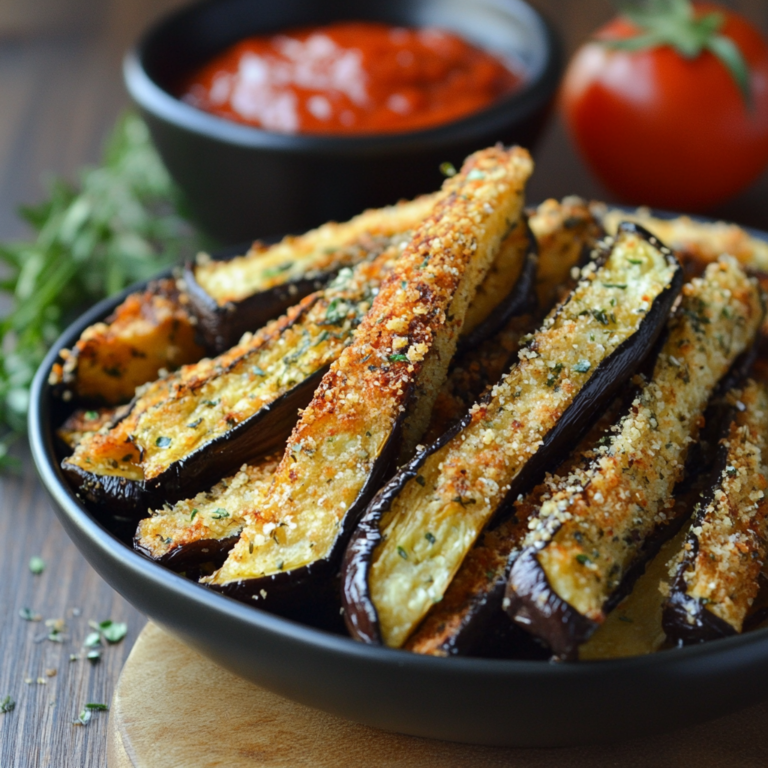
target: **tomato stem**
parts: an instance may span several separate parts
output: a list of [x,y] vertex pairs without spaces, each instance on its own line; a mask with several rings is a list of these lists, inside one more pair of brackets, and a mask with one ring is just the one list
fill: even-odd
[[697,14],[691,0],[648,0],[642,3],[620,3],[621,14],[640,30],[634,36],[619,40],[600,40],[605,45],[614,49],[629,51],[639,51],[669,45],[685,59],[695,59],[706,50],[716,56],[732,77],[740,92],[747,108],[751,110],[753,105],[749,67],[739,47],[731,38],[720,33],[726,17],[718,11]]

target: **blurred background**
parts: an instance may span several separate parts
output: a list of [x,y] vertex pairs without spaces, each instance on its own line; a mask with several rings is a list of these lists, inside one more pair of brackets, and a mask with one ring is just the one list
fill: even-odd
[[[0,241],[22,236],[26,230],[15,214],[18,203],[33,203],[43,198],[45,179],[55,174],[71,178],[82,163],[97,161],[105,136],[128,101],[122,82],[121,61],[124,52],[150,21],[182,4],[184,0],[0,0]],[[537,171],[530,187],[529,200],[575,193],[588,197],[610,200],[611,196],[591,176],[566,138],[560,119],[554,117],[536,152]],[[561,34],[567,57],[594,29],[614,15],[617,5],[609,0],[532,0],[532,4],[547,14]],[[714,213],[753,226],[768,227],[768,173],[764,175],[752,188]],[[742,13],[768,36],[768,3],[763,0],[734,0],[725,4]]]

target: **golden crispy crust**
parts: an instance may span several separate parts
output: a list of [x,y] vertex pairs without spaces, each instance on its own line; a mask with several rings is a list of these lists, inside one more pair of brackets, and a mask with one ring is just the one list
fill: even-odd
[[[550,199],[541,204],[529,214],[529,225],[537,240],[539,252],[536,288],[539,306],[537,317],[546,315],[569,283],[571,270],[577,265],[585,248],[593,248],[600,234],[600,229],[591,214],[588,206],[581,198],[569,197],[560,202]],[[536,330],[537,318],[532,315],[513,318],[502,330],[475,349],[470,349],[455,360],[450,374],[440,391],[434,405],[431,420],[423,441],[427,446],[433,442],[465,413],[488,386],[495,384],[510,365],[520,346],[520,338]],[[526,246],[521,239],[521,231],[517,229],[508,237],[523,254]],[[488,285],[500,270],[497,265],[504,262],[498,258],[481,287]],[[478,288],[478,296],[470,307],[471,311],[482,292]]]
[[[405,452],[412,451],[426,425],[433,402],[455,348],[470,299],[487,272],[501,242],[521,212],[524,185],[533,167],[528,153],[518,148],[507,151],[499,147],[476,153],[467,160],[460,174],[447,181],[433,212],[417,230],[356,333],[354,342],[331,367],[293,432],[266,503],[255,512],[253,525],[247,527],[224,567],[212,578],[216,584],[296,569],[330,554],[342,520],[361,494],[372,472],[382,461],[402,423]],[[275,540],[263,535],[264,525],[283,524]]]
[[184,547],[203,541],[219,541],[238,535],[244,526],[244,511],[258,505],[271,484],[280,456],[275,454],[249,465],[245,465],[234,475],[221,481],[208,491],[200,493],[194,497],[150,512],[150,516],[139,522],[135,541],[136,547],[154,559],[160,559]]
[[764,491],[768,484],[766,480],[766,436],[768,432],[768,395],[764,385],[751,381],[737,397],[741,406],[723,444],[727,452],[726,465],[710,503],[697,515],[685,545],[686,553],[696,552],[695,556],[682,567],[682,586],[686,595],[701,602],[705,608],[740,632],[747,613],[758,591],[758,577],[765,559],[768,530],[766,519],[768,512]]
[[547,313],[555,302],[561,298],[560,292],[566,290],[571,271],[580,262],[585,248],[592,248],[601,237],[602,229],[591,212],[588,204],[580,198],[571,195],[560,201],[549,199],[540,204],[529,216],[529,225],[539,245],[539,261],[537,277],[537,297],[543,314]]
[[129,401],[134,395],[136,388],[157,378],[161,370],[171,370],[200,359],[205,351],[195,342],[195,327],[187,309],[185,297],[179,294],[172,279],[165,279],[150,284],[145,291],[129,295],[108,320],[89,326],[82,334],[72,351],[62,350],[63,363],[54,365],[48,382],[54,385],[63,385],[65,392],[73,392],[78,399],[115,405]]
[[[725,257],[708,268],[704,278],[685,285],[681,305],[670,324],[669,336],[657,360],[651,381],[646,384],[596,459],[562,479],[561,487],[540,508],[536,525],[523,543],[534,552],[554,594],[592,621],[603,622],[607,603],[652,532],[669,524],[675,506],[671,491],[682,476],[688,445],[696,438],[706,404],[714,388],[736,358],[753,342],[763,315],[758,289],[731,257]],[[516,583],[514,568],[509,584]]]
[[395,648],[402,644],[435,600],[440,600],[474,541],[506,497],[509,488],[600,364],[638,330],[657,297],[668,289],[678,268],[666,253],[635,233],[623,233],[617,240],[604,267],[588,266],[566,305],[551,314],[519,356],[519,361],[492,391],[492,398],[473,407],[469,424],[425,461],[418,477],[406,484],[382,519],[380,528],[384,541],[375,549],[368,581],[384,641]]
[[652,232],[670,247],[699,262],[706,264],[711,263],[724,254],[731,255],[747,269],[768,272],[768,243],[751,236],[742,228],[734,224],[723,222],[700,222],[685,216],[668,219],[654,218],[647,209],[640,208],[633,215],[619,210],[608,209],[602,204],[592,204],[592,210],[602,222],[607,232],[611,235],[622,220],[631,220],[640,223]]
[[148,480],[159,476],[174,463],[226,434],[328,366],[351,340],[353,331],[369,308],[379,283],[399,256],[401,244],[394,244],[373,262],[360,263],[354,270],[346,269],[326,288],[307,297],[287,314],[218,357],[185,367],[175,375],[151,385],[133,404],[130,413],[110,430],[82,442],[66,463],[95,475],[119,476]]
[[381,250],[384,241],[394,235],[405,233],[415,228],[431,211],[437,197],[437,193],[383,208],[369,210],[342,224],[331,222],[298,237],[288,236],[272,247],[256,242],[247,254],[227,261],[217,261],[204,256],[198,258],[194,273],[197,283],[221,306],[293,281],[313,278],[324,273],[333,272],[345,266],[353,266],[363,260],[372,251]]
[[74,450],[80,442],[98,432],[120,418],[128,406],[119,406],[117,407],[103,407],[95,409],[81,409],[72,413],[56,431],[57,435],[70,450]]

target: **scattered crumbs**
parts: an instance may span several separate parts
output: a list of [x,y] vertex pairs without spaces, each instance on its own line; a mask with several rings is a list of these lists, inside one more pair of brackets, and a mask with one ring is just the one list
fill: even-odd
[[446,161],[440,164],[439,169],[442,174],[447,177],[452,177],[457,174],[457,170],[451,162]]
[[87,726],[91,719],[92,714],[89,710],[83,709],[80,713],[76,720],[73,721],[73,725],[83,726]]
[[[97,623],[92,620],[88,622],[89,626],[104,639],[111,644],[119,643],[127,634],[127,623],[115,622],[109,619]],[[91,637],[93,633],[86,638],[86,644]]]

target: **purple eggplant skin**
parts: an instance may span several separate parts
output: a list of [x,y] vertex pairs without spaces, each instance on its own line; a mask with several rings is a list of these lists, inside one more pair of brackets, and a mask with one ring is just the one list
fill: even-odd
[[295,387],[224,434],[200,447],[182,460],[175,462],[165,471],[148,481],[130,480],[126,478],[92,474],[63,461],[62,468],[72,484],[84,499],[94,505],[98,513],[125,516],[137,521],[146,515],[148,509],[174,503],[208,489],[222,478],[234,473],[245,463],[255,460],[282,448],[296,423],[299,410],[308,404],[327,369],[321,368]]
[[221,306],[200,286],[195,277],[194,265],[188,262],[184,269],[183,278],[190,301],[190,306],[197,320],[197,327],[204,345],[213,354],[220,354],[235,345],[245,332],[254,332],[282,314],[313,292],[320,289],[336,275],[337,271],[324,273],[310,279],[297,280],[256,293],[237,302],[229,302]]
[[539,255],[537,241],[528,224],[527,214],[523,218],[528,243],[526,256],[519,276],[509,293],[473,331],[460,338],[456,353],[457,356],[475,348],[501,330],[512,318],[534,313],[538,307],[536,288]]
[[[665,327],[672,306],[682,288],[683,272],[675,257],[669,251],[668,262],[676,268],[669,285],[657,296],[638,330],[597,366],[593,374],[513,482],[488,525],[498,525],[512,512],[514,499],[529,491],[542,480],[547,471],[559,465],[584,435],[600,412],[617,396],[624,383],[632,377],[649,354],[655,350],[658,339]],[[373,554],[381,541],[380,521],[407,482],[415,476],[427,458],[466,427],[471,417],[467,415],[433,444],[403,467],[371,502],[349,544],[342,566],[342,599],[345,610],[345,620],[351,635],[362,642],[377,644],[382,642],[377,613],[370,596],[368,581]],[[649,240],[656,245],[660,241],[641,226],[624,222],[621,227]],[[599,254],[598,258],[603,261],[608,254]],[[489,392],[483,399],[487,402],[491,396]],[[558,311],[568,304],[567,299]]]
[[175,572],[183,572],[198,568],[207,563],[212,563],[214,567],[220,567],[239,538],[239,533],[223,539],[204,539],[176,547],[160,557],[155,557],[139,543],[137,538],[133,538],[133,550]]
[[[688,534],[682,562],[670,587],[670,594],[662,610],[662,627],[668,639],[679,646],[695,644],[738,634],[734,627],[707,609],[702,601],[687,595],[684,575],[689,565],[694,562],[698,553],[698,538]],[[726,467],[728,455],[727,445],[721,443],[717,449],[715,462],[710,475],[710,481],[697,506],[693,525],[700,523],[709,504],[713,501],[721,477]],[[722,435],[726,435],[736,413],[733,407],[724,412]]]
[[137,511],[147,507],[146,494],[143,484],[123,477],[96,475],[85,471],[64,461],[61,466],[69,482],[76,491],[78,498],[87,503],[98,516],[107,518],[120,517],[138,521],[142,515]]

